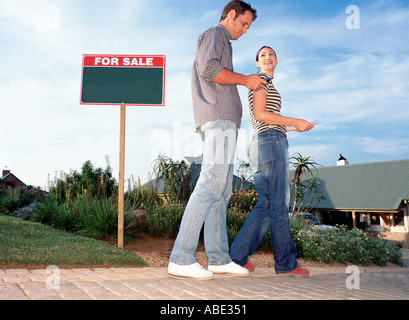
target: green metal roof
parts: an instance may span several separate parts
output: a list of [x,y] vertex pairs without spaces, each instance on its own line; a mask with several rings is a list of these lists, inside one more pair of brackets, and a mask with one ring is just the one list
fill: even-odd
[[[318,167],[316,170],[312,168],[313,175],[320,184],[321,191],[327,200],[321,200],[315,208],[320,209],[355,210],[367,210],[394,211],[398,209],[403,200],[409,200],[409,160],[396,160],[398,161],[379,162],[339,166],[323,167]],[[301,179],[311,178],[303,174]]]

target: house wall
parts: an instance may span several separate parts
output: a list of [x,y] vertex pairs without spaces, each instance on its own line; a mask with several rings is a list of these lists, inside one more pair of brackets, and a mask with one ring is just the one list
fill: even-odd
[[[376,212],[370,213],[361,213],[360,222],[365,221],[368,225],[370,230],[373,231],[383,232],[402,233],[409,233],[409,219],[408,215],[409,209],[409,204],[403,204],[399,210],[399,214],[395,213],[383,213],[383,218],[381,214]],[[376,222],[374,217],[379,217]],[[403,221],[399,218],[403,216]]]
[[353,221],[352,212],[346,211],[328,211],[314,210],[314,214],[318,219],[320,222],[325,224],[334,226],[337,225],[345,225],[349,228],[353,228]]
[[2,171],[2,175],[0,178],[0,187],[3,188],[8,188],[6,187],[14,188],[18,188],[23,185],[24,185],[19,179],[12,174],[11,174],[10,170],[4,170]]
[[403,213],[403,220],[396,220],[397,215],[393,213],[386,213],[386,222],[380,215],[378,221],[375,221],[370,217],[375,215],[377,213],[361,213],[360,218],[361,222],[366,222],[369,227],[368,230],[372,232],[376,235],[384,239],[400,243],[406,248],[409,248],[409,205],[406,203],[404,203],[399,210],[401,216]]
[[374,236],[375,235],[383,239],[395,242],[401,244],[403,248],[409,249],[409,234],[407,233],[387,232],[374,232]]
[[12,177],[8,177],[2,180],[3,184],[5,187],[18,188],[21,186],[21,182],[17,179],[11,176]]

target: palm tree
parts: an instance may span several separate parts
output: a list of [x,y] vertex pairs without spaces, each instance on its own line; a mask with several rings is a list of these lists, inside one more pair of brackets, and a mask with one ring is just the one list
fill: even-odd
[[[323,194],[321,190],[321,186],[318,180],[313,177],[311,179],[305,180],[299,184],[299,189],[297,193],[301,197],[300,202],[297,206],[297,212],[301,211],[308,212],[312,210],[321,200],[325,200],[327,198]],[[304,202],[308,199],[307,203]]]
[[300,178],[302,173],[306,171],[306,172],[312,176],[313,176],[313,174],[310,168],[311,167],[316,168],[316,166],[322,166],[317,163],[316,163],[314,158],[310,156],[304,158],[300,153],[296,153],[295,155],[290,158],[290,162],[291,166],[296,168],[294,175],[294,198],[292,207],[291,212],[295,212],[297,204],[300,194],[299,195]]

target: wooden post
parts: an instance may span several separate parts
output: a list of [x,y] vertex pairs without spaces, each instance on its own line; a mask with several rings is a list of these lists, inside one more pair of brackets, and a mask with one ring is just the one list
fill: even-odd
[[118,197],[118,248],[123,248],[124,240],[124,175],[125,153],[125,135],[126,113],[126,107],[122,102],[120,112],[120,141],[119,164],[119,174]]
[[354,228],[358,227],[357,226],[357,215],[356,211],[352,211],[353,227]]

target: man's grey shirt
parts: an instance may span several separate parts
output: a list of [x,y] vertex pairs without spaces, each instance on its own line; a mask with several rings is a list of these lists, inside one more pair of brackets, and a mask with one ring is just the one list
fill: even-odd
[[218,25],[209,29],[199,36],[192,74],[192,93],[193,107],[196,126],[198,128],[203,124],[209,121],[214,121],[218,119],[229,120],[235,123],[238,129],[240,128],[242,115],[242,106],[236,85],[225,85],[212,82],[212,79],[225,68],[233,72],[232,54],[232,49],[230,41],[230,34],[222,25]]

